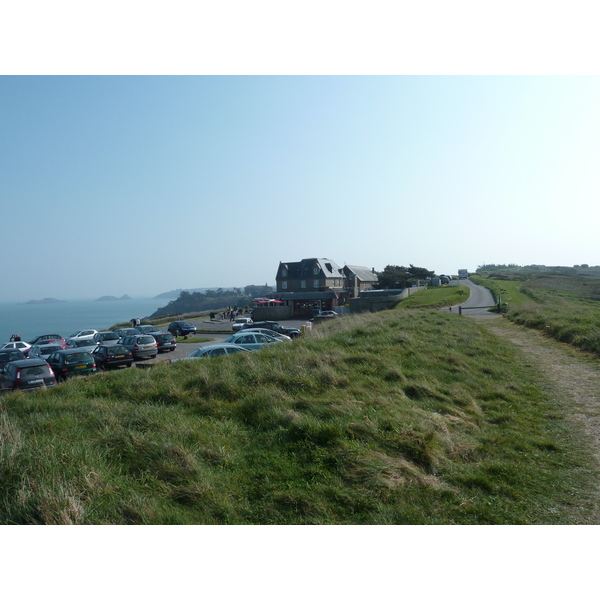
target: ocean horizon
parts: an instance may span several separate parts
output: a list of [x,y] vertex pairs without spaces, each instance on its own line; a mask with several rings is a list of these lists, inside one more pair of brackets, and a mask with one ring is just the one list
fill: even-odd
[[146,318],[159,308],[167,305],[170,300],[145,297],[141,298],[133,297],[129,299],[102,300],[94,299],[80,299],[46,303],[33,303],[14,301],[0,301],[0,342],[7,343],[13,334],[19,334],[24,341],[30,341],[40,335],[55,333],[66,337],[78,330],[90,328],[98,330],[105,330],[116,324],[129,321],[133,318]]

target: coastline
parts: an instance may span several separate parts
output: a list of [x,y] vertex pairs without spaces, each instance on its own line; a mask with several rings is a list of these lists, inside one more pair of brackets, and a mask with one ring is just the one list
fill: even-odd
[[129,322],[133,317],[144,319],[166,304],[165,299],[147,298],[133,298],[126,300],[118,299],[114,301],[99,302],[94,298],[62,301],[54,303],[36,303],[0,302],[0,342],[4,343],[8,342],[12,334],[19,334],[24,341],[29,341],[40,335],[51,333],[67,336],[80,329],[89,328],[104,330],[120,323]]

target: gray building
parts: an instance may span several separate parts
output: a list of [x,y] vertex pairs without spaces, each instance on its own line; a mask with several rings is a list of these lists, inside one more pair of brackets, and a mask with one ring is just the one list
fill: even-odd
[[347,265],[341,269],[333,260],[326,258],[307,258],[297,262],[280,262],[276,277],[277,291],[269,296],[285,301],[286,305],[293,307],[293,316],[309,316],[321,310],[335,310],[348,305],[350,299],[357,297],[361,290],[371,289],[378,279],[370,268]]

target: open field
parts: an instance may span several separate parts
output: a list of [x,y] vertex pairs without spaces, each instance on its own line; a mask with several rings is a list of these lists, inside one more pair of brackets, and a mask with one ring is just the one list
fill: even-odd
[[539,330],[556,339],[600,356],[600,278],[576,276],[537,276],[530,278],[519,277],[515,274],[512,280],[494,277],[471,277],[473,281],[489,287],[495,294],[501,294],[507,316],[516,323]]
[[136,369],[73,380],[46,392],[5,394],[0,403],[0,523],[231,524],[435,524],[593,523],[595,518],[598,472],[583,426],[571,420],[572,403],[551,393],[539,372],[515,347],[469,319],[440,311],[399,309],[333,320],[314,329],[306,338],[251,354]]

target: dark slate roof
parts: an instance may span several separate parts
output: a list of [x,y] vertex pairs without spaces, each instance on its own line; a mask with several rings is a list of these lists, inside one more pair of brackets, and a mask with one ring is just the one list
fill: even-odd
[[282,268],[286,268],[288,272],[288,279],[309,278],[313,276],[313,268],[316,264],[322,273],[327,277],[343,277],[342,269],[332,260],[327,258],[307,258],[297,262],[281,262],[279,267],[278,276],[280,276]]
[[344,267],[353,273],[354,273],[359,280],[365,282],[377,282],[378,278],[376,274],[372,272],[371,268],[361,266],[347,265]]

